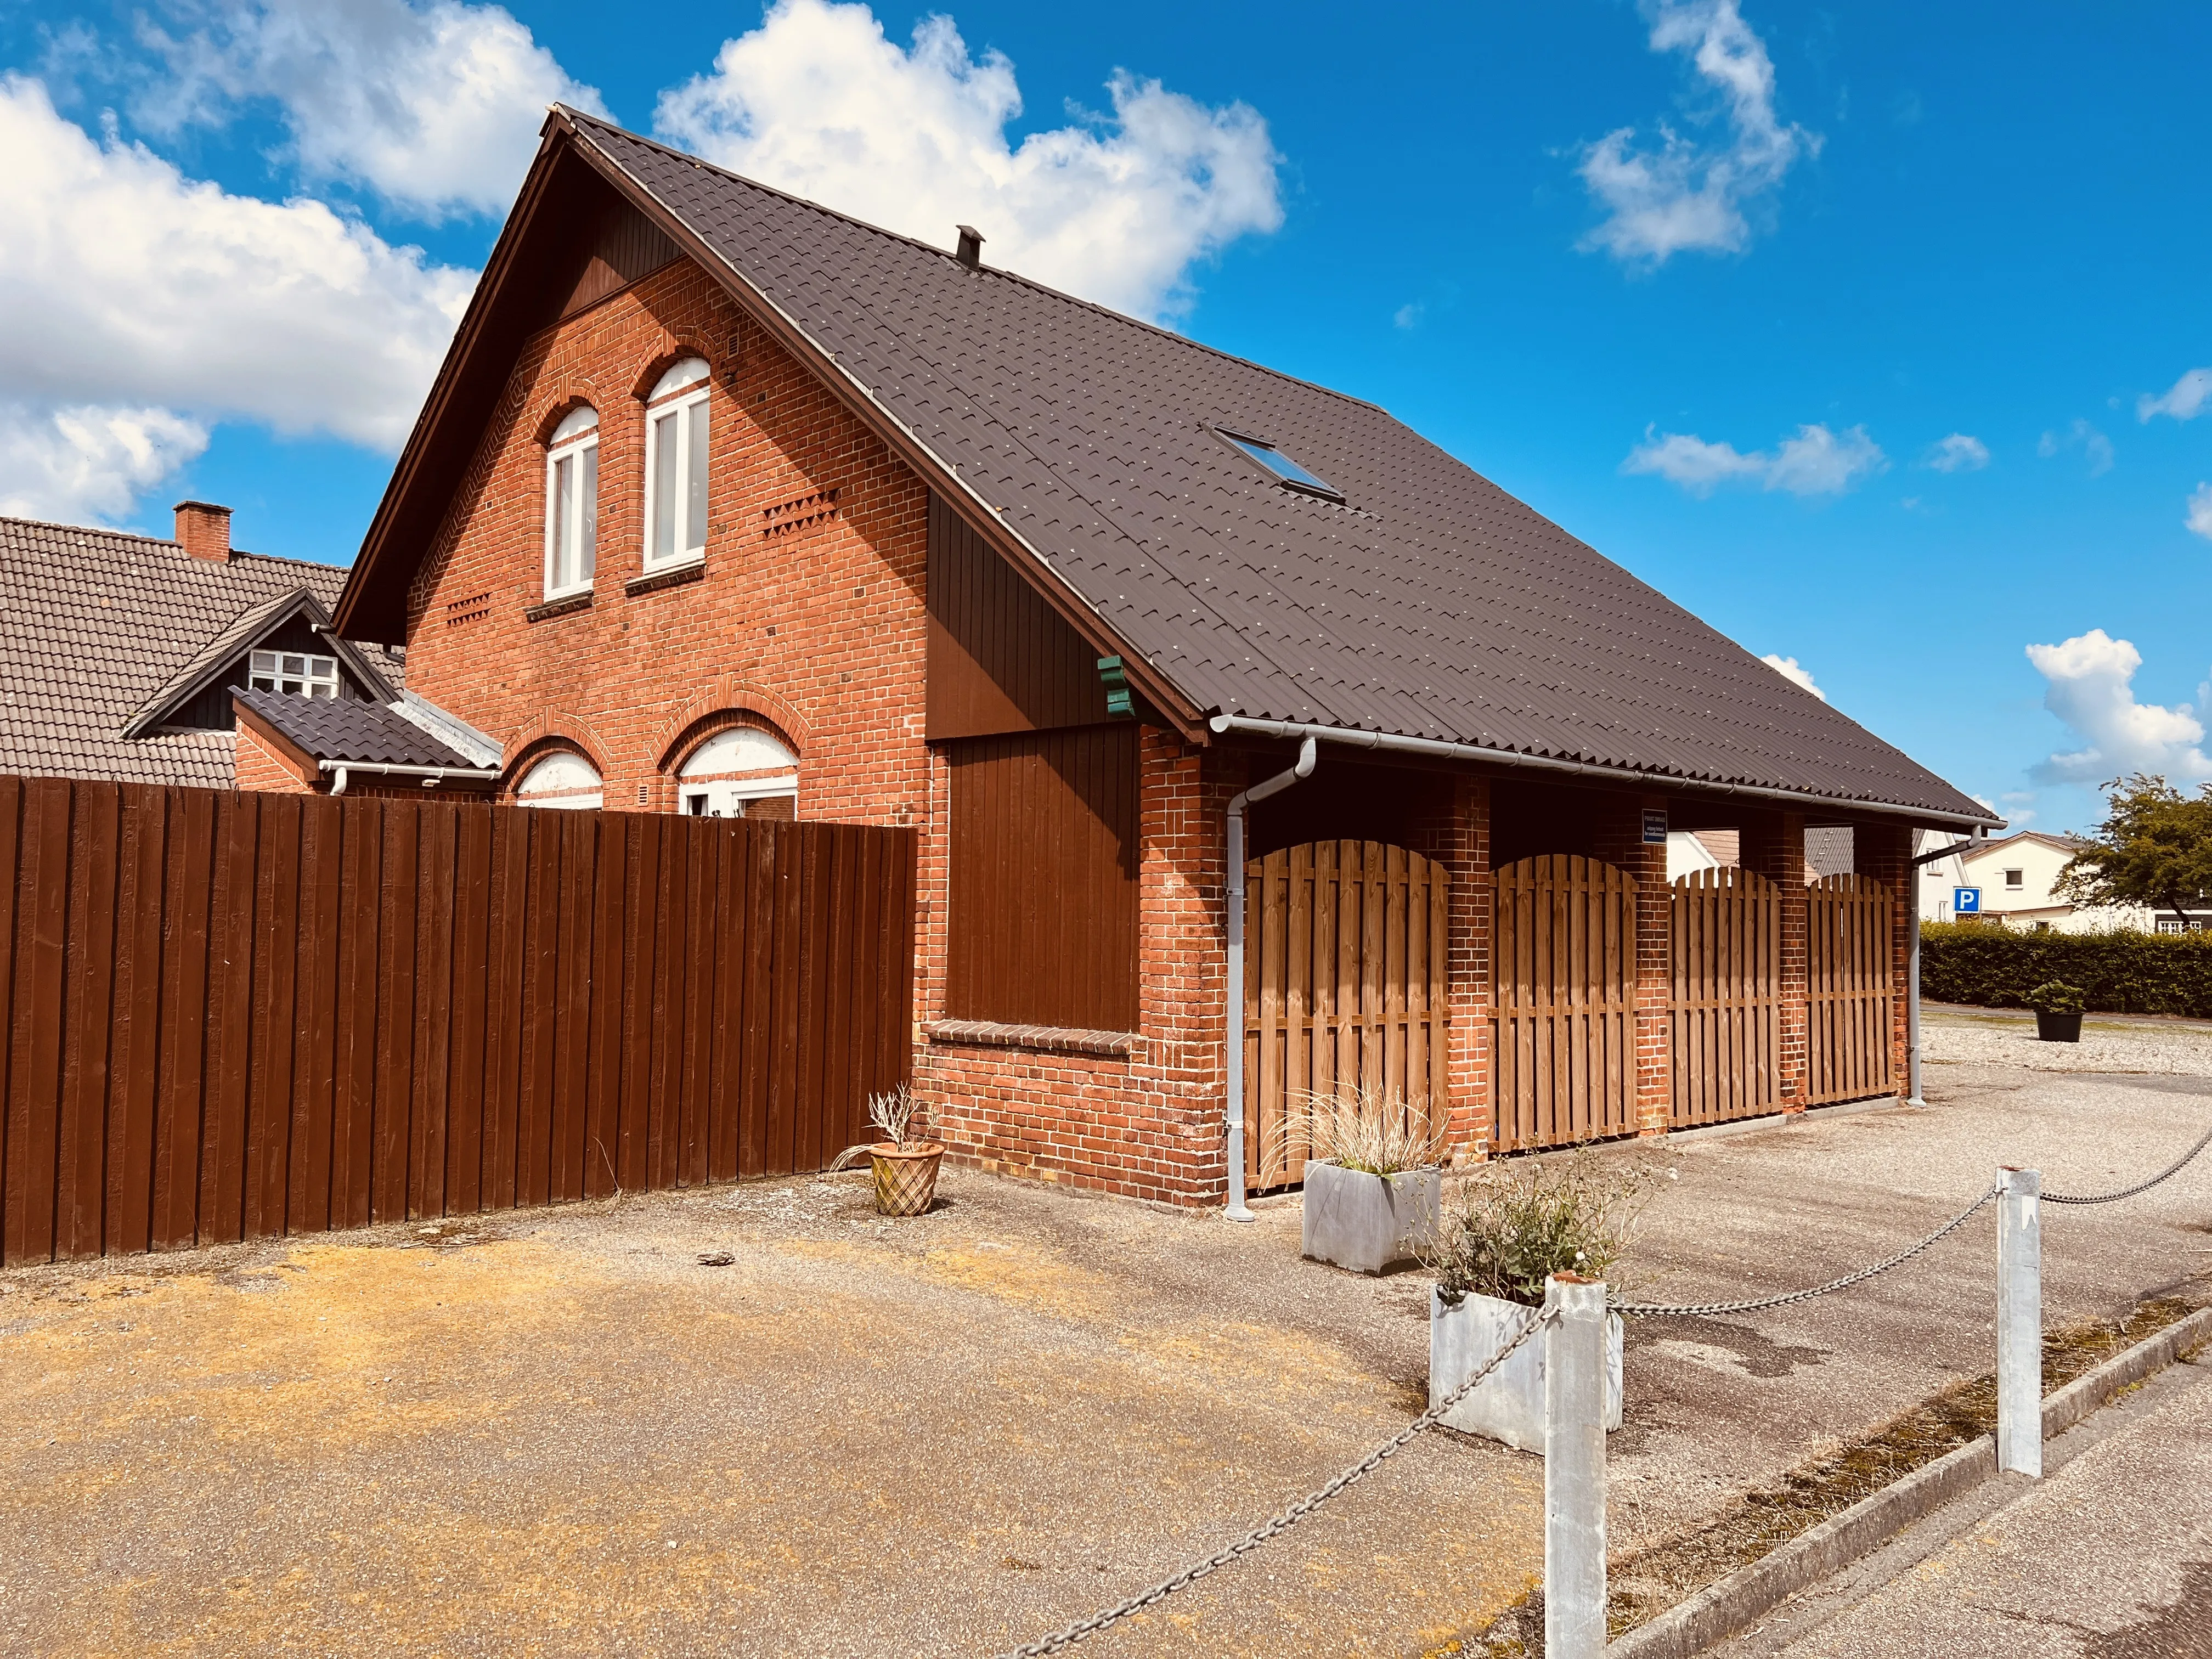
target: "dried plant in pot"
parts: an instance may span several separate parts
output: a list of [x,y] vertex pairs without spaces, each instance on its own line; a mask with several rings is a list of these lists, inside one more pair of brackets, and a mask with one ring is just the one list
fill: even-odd
[[1416,1243],[1437,1224],[1447,1125],[1431,1117],[1425,1101],[1408,1103],[1401,1094],[1368,1086],[1346,1085],[1328,1094],[1302,1091],[1292,1098],[1298,1109],[1263,1158],[1263,1184],[1273,1184],[1288,1176],[1303,1158],[1302,1254],[1308,1258],[1370,1275],[1416,1255]]
[[941,1143],[920,1138],[915,1121],[920,1105],[906,1084],[890,1091],[870,1097],[869,1120],[886,1138],[869,1147],[878,1210],[889,1216],[907,1217],[924,1215],[933,1204],[945,1149]]
[[[1437,1406],[1507,1343],[1547,1297],[1547,1280],[1561,1273],[1614,1283],[1653,1176],[1644,1167],[1577,1150],[1570,1154],[1516,1159],[1491,1166],[1461,1184],[1419,1251],[1424,1263],[1437,1275],[1431,1299],[1430,1405]],[[1528,1451],[1543,1450],[1545,1428],[1545,1358],[1541,1336],[1525,1344],[1443,1419],[1447,1425]],[[1607,1429],[1620,1427],[1623,1321],[1616,1314],[1608,1317]]]

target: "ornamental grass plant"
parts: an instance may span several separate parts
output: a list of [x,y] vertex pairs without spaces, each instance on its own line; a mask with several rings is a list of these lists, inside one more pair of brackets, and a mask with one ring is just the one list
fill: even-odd
[[1293,1109],[1283,1131],[1269,1136],[1261,1149],[1261,1187],[1282,1184],[1302,1163],[1320,1160],[1384,1177],[1443,1163],[1449,1149],[1449,1120],[1431,1117],[1425,1100],[1408,1102],[1401,1092],[1370,1085],[1345,1084],[1334,1092],[1294,1091],[1289,1098]]
[[1536,1307],[1543,1302],[1547,1278],[1564,1272],[1608,1281],[1628,1253],[1634,1228],[1656,1178],[1650,1170],[1577,1151],[1548,1158],[1517,1158],[1497,1164],[1465,1180],[1447,1197],[1437,1231],[1419,1244],[1419,1257],[1437,1276],[1439,1294],[1450,1305],[1474,1293]]

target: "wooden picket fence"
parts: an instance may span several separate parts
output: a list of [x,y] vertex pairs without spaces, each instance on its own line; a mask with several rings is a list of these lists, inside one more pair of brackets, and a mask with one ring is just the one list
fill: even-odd
[[1446,868],[1401,847],[1370,842],[1326,841],[1280,849],[1248,865],[1244,1030],[1247,1178],[1255,1188],[1300,1181],[1310,1142],[1310,1097],[1334,1098],[1343,1088],[1364,1086],[1424,1113],[1449,1101],[1447,956],[1449,875]]
[[1750,870],[1726,867],[1693,872],[1671,884],[1671,1123],[1681,1128],[1781,1110],[1781,892],[1773,883]]
[[300,1233],[817,1169],[862,1135],[866,1096],[908,1078],[915,833],[908,830],[493,807],[442,800],[314,798],[0,777],[0,1260],[9,1264]]
[[1493,943],[1493,1075],[1496,1151],[1567,1144],[1631,1131],[1636,1106],[1635,1012],[1635,922],[1637,882],[1617,866],[1574,854],[1545,854],[1509,864],[1496,872]]
[[1892,1092],[1895,1085],[1893,1042],[1895,996],[1891,940],[1893,897],[1888,889],[1870,877],[1853,874],[1826,877],[1808,889],[1808,1105],[1856,1099]]

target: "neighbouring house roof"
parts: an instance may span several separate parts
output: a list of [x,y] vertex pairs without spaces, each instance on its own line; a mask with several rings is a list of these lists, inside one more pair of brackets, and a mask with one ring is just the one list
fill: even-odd
[[1853,873],[1856,858],[1855,838],[1850,826],[1808,826],[1804,834],[1805,872],[1808,883],[1834,875]]
[[293,695],[250,689],[234,692],[234,700],[314,760],[339,763],[444,768],[481,772],[489,780],[497,778],[496,752],[489,762],[438,734],[398,706],[342,699],[310,699]]
[[[1374,405],[1210,349],[1192,340],[769,189],[572,110],[556,107],[538,159],[380,511],[339,612],[343,628],[398,638],[407,589],[496,395],[493,374],[470,354],[512,356],[520,324],[497,320],[502,293],[528,294],[528,226],[580,161],[720,279],[736,301],[801,356],[985,537],[1093,635],[1147,672],[1146,695],[1199,719],[1218,714],[1422,738],[1717,787],[1766,787],[1866,806],[1996,823],[1985,809]],[[1342,493],[1340,502],[1290,489],[1223,434],[1271,444]]]
[[[139,709],[125,726],[125,735],[136,738],[153,730],[216,680],[222,672],[255,643],[296,617],[327,628],[331,620],[329,611],[311,587],[303,585],[247,608],[192,656]],[[325,635],[331,647],[372,694],[385,701],[397,693],[362,647],[334,635]]]
[[[234,734],[228,731],[160,731],[157,723],[138,738],[125,733],[152,706],[173,707],[191,695],[178,687],[216,674],[263,631],[239,627],[248,613],[289,618],[303,589],[325,617],[347,578],[344,568],[236,551],[226,562],[194,558],[176,543],[119,532],[0,518],[0,772],[227,787],[234,783]],[[380,647],[349,646],[341,655],[362,664],[389,688],[403,679],[397,661]],[[219,640],[228,653],[211,661],[208,653]]]
[[2044,845],[2070,858],[2094,844],[2081,838],[2021,830],[2002,838],[1988,841],[1963,851],[1958,855],[1966,863],[1978,862],[2025,842]]

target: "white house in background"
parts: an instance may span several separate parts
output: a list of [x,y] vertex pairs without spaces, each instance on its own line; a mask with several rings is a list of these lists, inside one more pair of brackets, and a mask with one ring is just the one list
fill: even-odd
[[[2143,907],[2080,907],[2051,890],[2069,860],[2088,843],[2072,837],[2024,830],[1997,840],[1990,840],[1921,866],[1919,913],[1925,921],[1954,921],[1954,890],[1962,886],[1979,889],[1979,915],[1985,922],[2021,928],[2086,933],[2118,930],[2180,932],[2183,922],[2170,913],[2156,915]],[[1940,832],[1921,831],[1919,853],[1932,851],[1957,839]],[[2191,911],[2190,927],[2199,931],[2212,922],[2212,911]]]

